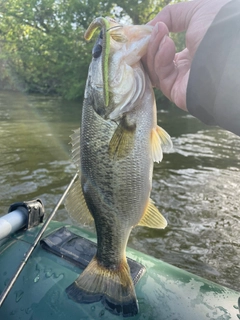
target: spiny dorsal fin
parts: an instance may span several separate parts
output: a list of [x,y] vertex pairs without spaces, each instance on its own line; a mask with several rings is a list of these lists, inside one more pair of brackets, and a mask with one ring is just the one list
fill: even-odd
[[151,199],[149,199],[149,201],[143,216],[138,224],[140,226],[145,226],[151,228],[163,229],[167,226],[167,222],[166,220],[156,207]]
[[75,132],[70,136],[71,140],[70,144],[72,145],[72,161],[75,166],[79,169],[80,163],[80,128],[77,129],[73,131]]
[[126,157],[133,148],[134,146],[134,141],[135,129],[136,129],[135,125],[127,127],[127,126],[124,119],[124,117],[120,122],[111,139],[109,145],[109,149],[108,149],[110,157],[111,157],[117,160]]
[[65,201],[65,206],[71,218],[77,223],[81,225],[81,226],[86,225],[90,227],[94,227],[94,221],[92,216],[88,208],[83,194],[81,185],[80,181],[80,177],[73,185],[67,195]]
[[172,147],[172,142],[170,137],[166,131],[162,128],[158,126],[157,127],[152,129],[151,136],[151,137],[152,157],[154,162],[161,162],[163,157],[163,151],[166,151],[171,149]]

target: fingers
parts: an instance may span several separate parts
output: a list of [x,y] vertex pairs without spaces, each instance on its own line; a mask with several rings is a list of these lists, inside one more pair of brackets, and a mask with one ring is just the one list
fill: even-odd
[[172,101],[179,107],[186,111],[186,90],[191,62],[191,57],[187,48],[184,50],[176,54],[175,49],[175,44],[168,34],[168,28],[164,23],[160,22],[155,25],[149,42],[147,54],[143,59],[144,66],[151,80],[153,86],[159,88],[166,97]]
[[174,60],[175,56],[175,45],[172,39],[170,39],[167,34],[163,39],[159,46],[158,50],[157,50],[154,58],[154,62],[155,72],[157,75],[159,83],[158,82],[158,87],[160,88],[164,95],[166,95],[171,101],[171,89],[176,79],[177,75],[177,71]]
[[147,68],[149,76],[151,80],[153,86],[160,88],[160,85],[157,71],[155,68],[155,57],[158,51],[161,44],[165,38],[168,34],[168,30],[164,23],[157,23],[155,27],[153,29],[149,43],[147,53],[143,60]]
[[147,54],[143,60],[146,67],[152,83],[152,85],[162,90],[163,93],[170,99],[171,88],[175,80],[177,75],[177,71],[175,67],[174,61],[175,53],[175,45],[173,41],[169,38],[168,33],[168,29],[165,24],[160,22],[161,23],[157,23],[153,30],[149,44]]
[[168,5],[161,10],[153,20],[148,23],[148,24],[152,25],[156,25],[159,21],[163,22],[168,28],[170,32],[181,32],[187,30],[189,24],[197,4],[197,1],[189,1],[187,2],[183,2],[171,5]]
[[180,52],[175,55],[175,63],[177,71],[177,76],[175,81],[172,86],[171,93],[171,100],[180,108],[186,111],[187,111],[186,104],[186,97],[187,87],[189,76],[191,64],[192,59],[187,48],[184,49],[184,50]]

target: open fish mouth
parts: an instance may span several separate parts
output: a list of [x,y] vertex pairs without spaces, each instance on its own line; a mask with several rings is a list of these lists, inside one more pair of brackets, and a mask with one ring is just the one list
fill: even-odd
[[133,227],[138,225],[162,229],[166,227],[167,223],[150,198],[153,162],[162,160],[162,145],[171,144],[170,137],[163,129],[157,126],[155,99],[151,83],[140,61],[141,57],[145,54],[152,29],[148,26],[123,26],[111,19],[99,17],[95,19],[90,25],[85,34],[86,40],[90,40],[97,29],[101,30],[93,48],[84,98],[81,130],[74,133],[72,137],[72,145],[73,161],[79,169],[79,179],[70,191],[66,200],[66,208],[73,218],[82,224],[94,221],[97,234],[97,252],[88,265],[80,275],[66,290],[69,297],[73,300],[80,303],[91,303],[101,301],[107,310],[114,314],[126,317],[135,316],[138,312],[138,303],[126,256],[126,249],[128,238]]

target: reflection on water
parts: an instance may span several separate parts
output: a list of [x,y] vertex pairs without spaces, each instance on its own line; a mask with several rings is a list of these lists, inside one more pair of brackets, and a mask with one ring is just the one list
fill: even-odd
[[[167,111],[158,111],[159,125],[163,126],[173,138],[174,149],[170,153],[166,154],[162,163],[155,165],[153,183],[152,197],[163,214],[167,217],[169,225],[165,231],[137,227],[133,231],[129,242],[130,246],[204,277],[240,291],[239,281],[240,271],[239,265],[240,247],[239,233],[240,229],[240,192],[239,188],[240,176],[240,138],[228,132],[215,128],[205,126],[189,115],[174,108]],[[50,98],[9,93],[0,93],[0,146],[1,150],[0,163],[0,213],[5,213],[12,202],[31,199],[39,197],[44,201],[47,213],[50,213],[74,174],[75,170],[69,159],[70,147],[68,143],[71,132],[78,127],[80,116],[80,104],[65,102],[57,98]],[[72,222],[62,206],[55,218],[67,223]]]
[[[68,183],[74,171],[69,159],[69,153],[70,149],[69,140],[69,136],[77,125],[80,117],[80,109],[78,105],[67,102],[63,102],[57,98],[49,98],[38,96],[26,96],[19,94],[12,94],[0,93],[0,146],[1,150],[0,165],[0,212],[6,211],[10,203],[20,200],[24,200],[39,197],[44,201],[45,205],[49,211],[53,208]],[[59,214],[63,220],[66,218],[62,215],[64,210],[60,210]]]

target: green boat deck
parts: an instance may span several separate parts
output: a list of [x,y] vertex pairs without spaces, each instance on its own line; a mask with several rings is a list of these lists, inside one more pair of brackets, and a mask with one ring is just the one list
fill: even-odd
[[[127,256],[146,266],[146,271],[135,287],[139,305],[139,314],[131,319],[185,320],[191,320],[195,319],[202,320],[212,319],[216,320],[239,319],[238,300],[240,293],[226,288],[182,270],[149,256],[128,248]],[[56,320],[109,319],[120,318],[108,312],[100,302],[92,304],[78,304],[67,297],[65,290],[78,276],[81,271],[79,267],[68,261],[45,250],[38,244],[32,255],[0,309],[0,320],[7,320]],[[16,271],[30,245],[33,241],[42,225],[35,228],[20,232],[0,242],[0,291],[1,293]],[[70,231],[95,242],[95,236],[82,229],[72,226],[67,226]],[[63,226],[60,222],[51,222],[44,236]]]

